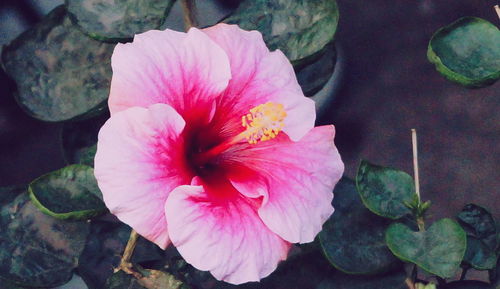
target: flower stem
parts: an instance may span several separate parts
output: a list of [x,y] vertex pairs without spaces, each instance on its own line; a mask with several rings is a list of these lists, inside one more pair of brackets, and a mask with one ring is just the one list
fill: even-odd
[[418,159],[417,137],[416,129],[411,129],[412,134],[412,138],[413,158],[414,174],[415,188],[419,203],[421,201],[420,192],[419,176]]
[[181,6],[182,6],[185,29],[187,32],[191,27],[195,27],[197,26],[196,15],[196,8],[195,1],[193,0],[181,0]]
[[128,241],[126,246],[122,257],[118,268],[115,269],[115,273],[121,270],[128,274],[130,274],[139,279],[143,277],[141,274],[133,270],[133,266],[130,260],[136,246],[137,242],[139,236],[135,230],[132,230]]
[[419,172],[418,159],[417,134],[416,129],[411,129],[412,137],[413,162],[414,170],[414,174],[415,190],[417,197],[418,202],[417,203],[417,216],[416,221],[420,232],[425,230],[424,218],[423,217],[423,212],[420,212],[421,204],[422,204],[421,200],[420,191]]

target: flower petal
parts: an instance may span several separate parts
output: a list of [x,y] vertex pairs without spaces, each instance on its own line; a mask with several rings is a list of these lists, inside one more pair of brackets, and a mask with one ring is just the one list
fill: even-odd
[[184,160],[184,141],[181,135],[186,123],[179,114],[170,106],[163,104],[156,104],[148,108],[136,107],[114,114],[104,125],[99,132],[99,138],[95,160],[95,175],[107,206],[114,215],[137,231],[141,235],[155,243],[162,248],[166,247],[169,242],[167,227],[164,211],[164,205],[170,191],[182,184],[188,184],[192,176]]
[[257,200],[248,199],[238,194],[230,184],[225,185],[181,186],[171,192],[167,200],[165,209],[168,223],[169,234],[173,244],[188,263],[201,270],[208,270],[218,279],[235,284],[239,284],[251,281],[257,281],[273,272],[280,261],[286,259],[290,244],[272,232],[263,224],[256,211]]
[[226,88],[231,75],[228,57],[224,51],[205,34],[196,28],[191,28],[187,34],[167,29],[166,31],[152,30],[135,36],[132,43],[118,44],[115,49],[112,58],[113,75],[109,100],[109,107],[112,114],[119,111],[135,106],[147,107],[155,103],[164,103],[174,107],[185,119],[185,113],[198,106],[210,105],[221,92]]
[[315,119],[315,108],[312,100],[304,96],[296,78],[292,65],[283,53],[278,50],[271,53],[267,48],[259,31],[246,31],[241,29],[236,25],[218,24],[203,30],[208,36],[224,49],[228,56],[231,68],[232,77],[225,92],[218,100],[218,105],[214,123],[220,126],[217,130],[233,135],[241,132],[241,117],[249,112],[251,108],[269,101],[283,104],[288,114],[283,131],[293,140],[297,141],[313,128]]
[[342,175],[345,168],[333,141],[335,131],[333,126],[324,126],[314,128],[298,142],[292,142],[285,136],[280,136],[273,140],[264,142],[236,153],[240,163],[229,171],[228,177],[235,188],[241,193],[252,198],[263,196],[262,206],[258,210],[259,215],[267,226],[274,232],[290,243],[302,243],[311,242],[321,230],[323,224],[330,216],[334,210],[331,203],[333,197],[332,190]]

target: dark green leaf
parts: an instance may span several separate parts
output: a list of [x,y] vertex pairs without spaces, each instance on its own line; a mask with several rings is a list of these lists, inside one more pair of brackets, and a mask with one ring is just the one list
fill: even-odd
[[337,27],[339,16],[338,8],[335,0],[324,0],[312,1],[300,0],[296,1],[282,0],[247,0],[242,2],[235,12],[223,22],[237,24],[242,28],[246,30],[259,30],[263,35],[265,41],[271,50],[281,49],[294,65],[309,60],[308,58],[316,58],[318,53],[323,50],[325,46],[333,40]]
[[335,272],[322,255],[320,251],[303,252],[301,251],[284,262],[279,265],[277,270],[267,277],[258,282],[246,283],[238,286],[229,284],[222,282],[218,282],[210,286],[200,286],[195,288],[212,289],[236,289],[240,288],[247,289],[299,289],[312,288],[316,289],[323,281],[331,277]]
[[98,187],[94,174],[93,168],[83,165],[71,165],[66,167],[39,177],[30,184],[28,190],[33,203],[43,212],[48,215],[61,219],[77,219],[84,220],[106,212],[106,207],[102,199],[102,195]]
[[357,192],[354,181],[344,178],[335,186],[333,204],[335,211],[328,221],[324,224],[322,232],[320,232],[319,237],[324,252],[329,261],[338,269],[347,273],[354,274],[370,274],[383,272],[389,270],[400,262],[390,251],[385,243],[385,231],[390,223],[387,219],[377,216],[364,207]]
[[402,260],[413,263],[427,271],[443,278],[448,278],[452,276],[459,267],[464,255],[466,247],[466,236],[464,231],[459,224],[452,220],[447,218],[437,221],[427,229],[428,230],[416,232],[404,225],[399,223],[392,224],[387,230],[386,235],[386,242],[391,251]]
[[336,51],[334,43],[332,42],[325,47],[325,50],[319,58],[304,67],[299,68],[295,67],[296,72],[298,81],[303,91],[306,96],[312,96],[322,89],[324,86],[332,76],[335,68],[336,62]]
[[18,93],[18,101],[29,114],[36,118],[47,121],[60,121],[88,117],[102,112],[106,106],[106,102],[109,92],[111,73],[110,61],[114,45],[104,43],[91,39],[81,32],[78,27],[72,24],[64,7],[60,6],[47,15],[42,21],[29,30],[23,33],[10,44],[3,49],[2,60],[7,73],[17,82]]
[[0,277],[7,279],[24,286],[39,287],[55,287],[66,283],[71,278],[73,269],[78,265],[78,257],[82,252],[89,230],[87,222],[72,222],[55,219],[42,213],[30,202],[27,194],[21,194],[11,203],[2,207],[0,211],[0,255]]
[[495,267],[497,259],[497,255],[483,242],[475,237],[467,236],[467,247],[466,252],[464,256],[463,262],[478,270],[485,270],[492,269]]
[[27,186],[25,185],[19,185],[17,186],[0,187],[0,206],[4,205],[11,202],[12,201],[19,195],[26,192],[27,190]]
[[[112,268],[117,267],[129,237],[131,229],[126,225],[122,223],[97,220],[93,220],[91,224],[91,231],[86,243],[85,248],[81,256],[77,270],[79,275],[83,278],[90,289],[95,289],[104,288],[105,282],[113,273]],[[132,262],[141,264],[152,261],[159,260],[164,258],[163,250],[144,238],[139,238],[131,260]]]
[[495,221],[491,214],[484,208],[473,204],[467,204],[457,216],[459,222],[467,233],[467,249],[464,258],[464,263],[469,265],[478,270],[485,270],[494,268],[496,263],[497,258],[496,249],[498,248],[497,229]]
[[[0,288],[5,289],[30,289],[30,287],[24,287],[16,284],[8,280],[2,279],[0,277],[0,284],[3,286]],[[33,289],[32,286],[31,289]]]
[[402,270],[397,272],[393,272],[389,274],[374,276],[355,276],[351,275],[343,274],[339,272],[332,277],[323,281],[316,289],[406,289],[408,288],[405,282],[406,276],[405,272]]
[[127,40],[132,38],[136,34],[160,27],[164,21],[175,0],[88,0],[84,1],[80,0],[65,0],[68,11],[73,15],[78,25],[89,35],[97,40],[112,41]]
[[97,146],[96,146],[98,134],[99,131],[102,126],[109,117],[109,113],[102,116],[82,121],[65,123],[62,130],[62,141],[64,154],[66,159],[69,164],[81,164],[88,165],[93,167],[95,154]]
[[489,279],[490,283],[494,285],[496,289],[499,289],[500,287],[500,257],[498,260],[497,258],[497,263],[494,269],[492,269],[488,271]]
[[439,289],[493,289],[495,288],[491,285],[487,283],[479,281],[470,280],[467,280],[463,281],[459,281],[451,282],[441,286],[439,286]]
[[464,17],[438,30],[432,37],[429,43],[427,54],[429,61],[436,65],[436,70],[449,80],[468,87],[481,87],[489,85],[493,83],[500,78],[500,31],[495,25],[483,19],[472,17]]
[[144,269],[146,270],[140,270],[144,277],[140,279],[136,279],[136,278],[121,271],[116,273],[107,281],[106,286],[107,289],[124,289],[122,288],[132,289],[188,289],[188,287],[174,277],[172,275],[161,271]]
[[497,230],[496,223],[493,217],[489,211],[482,207],[474,204],[467,204],[463,209],[457,216],[457,219],[469,236],[473,236],[484,241],[486,245],[488,245],[494,251],[497,247]]
[[414,199],[415,193],[413,178],[404,172],[390,168],[383,167],[371,164],[366,161],[362,161],[359,166],[356,178],[356,183],[357,189],[365,206],[377,215],[393,219],[398,219],[411,212],[405,204],[409,203]]

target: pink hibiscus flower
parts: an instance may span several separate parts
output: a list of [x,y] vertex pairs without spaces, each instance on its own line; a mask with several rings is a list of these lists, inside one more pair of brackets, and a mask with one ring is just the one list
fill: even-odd
[[245,31],[233,25],[220,24],[203,30],[192,28],[186,33],[171,31],[150,31],[135,36],[133,43],[116,45],[112,58],[113,75],[109,100],[111,117],[101,129],[95,161],[95,174],[107,206],[119,219],[162,248],[172,242],[186,261],[201,270],[209,270],[217,279],[236,284],[259,280],[272,272],[280,261],[285,259],[292,243],[311,243],[333,211],[331,204],[333,188],[343,173],[344,167],[333,141],[335,132],[333,126],[314,127],[315,117],[314,102],[303,95],[290,63],[281,51],[270,52],[258,31]]

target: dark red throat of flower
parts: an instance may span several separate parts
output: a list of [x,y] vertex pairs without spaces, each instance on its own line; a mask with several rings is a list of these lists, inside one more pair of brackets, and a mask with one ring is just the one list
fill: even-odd
[[217,158],[220,154],[226,151],[232,146],[246,140],[248,143],[253,145],[263,141],[274,139],[284,127],[284,121],[287,115],[283,105],[271,102],[267,102],[250,109],[248,114],[242,116],[241,123],[244,130],[234,137],[227,139],[216,145],[204,150],[199,150],[191,156],[191,163],[196,168],[209,168],[216,165],[211,161]]

